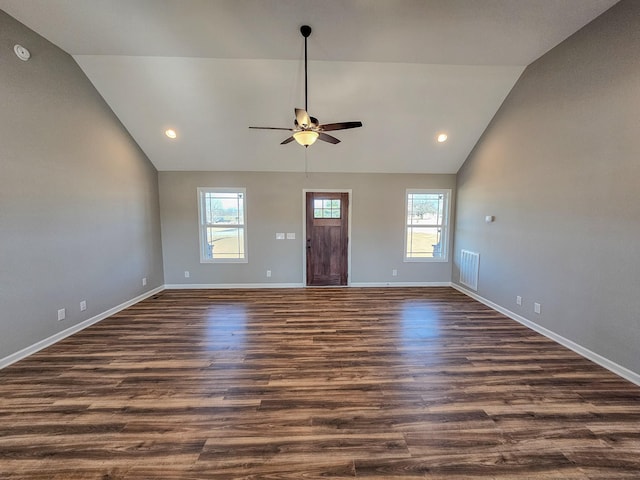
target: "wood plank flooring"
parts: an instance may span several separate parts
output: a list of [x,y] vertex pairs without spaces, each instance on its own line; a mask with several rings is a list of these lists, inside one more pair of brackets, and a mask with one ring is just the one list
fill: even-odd
[[346,479],[558,479],[595,480],[640,478],[640,388],[626,381],[452,289],[436,288],[237,290],[199,290],[165,291],[0,372],[0,479],[6,479]]

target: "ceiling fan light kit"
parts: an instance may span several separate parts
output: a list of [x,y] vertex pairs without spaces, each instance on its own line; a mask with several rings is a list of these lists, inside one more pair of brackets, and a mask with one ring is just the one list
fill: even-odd
[[310,130],[305,130],[294,133],[293,136],[297,143],[303,146],[307,147],[313,144],[318,139],[319,135],[317,132]]
[[299,144],[306,148],[314,143],[318,139],[328,143],[335,144],[340,143],[340,140],[323,132],[362,127],[362,122],[358,121],[334,123],[321,125],[318,120],[307,113],[308,109],[307,55],[307,39],[310,35],[312,30],[309,25],[304,25],[299,29],[304,39],[305,102],[305,109],[294,108],[295,113],[294,128],[268,127],[248,127],[254,129],[281,130],[293,132],[291,136],[280,143],[284,145],[290,143],[294,140]]

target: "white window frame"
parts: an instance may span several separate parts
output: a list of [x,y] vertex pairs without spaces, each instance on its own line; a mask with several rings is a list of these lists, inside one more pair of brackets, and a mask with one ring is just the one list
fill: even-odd
[[[247,206],[247,201],[246,188],[197,187],[198,205],[199,244],[200,258],[200,263],[248,263]],[[206,223],[204,199],[206,193],[241,193],[243,200],[243,215],[241,219],[241,223],[236,224],[216,223]],[[206,251],[208,247],[207,238],[207,227],[216,227],[225,226],[227,225],[231,228],[243,229],[244,256],[237,258],[208,258]]]
[[[449,246],[450,219],[451,189],[406,189],[405,196],[404,221],[404,228],[403,256],[404,262],[448,262]],[[408,245],[408,231],[410,227],[415,225],[408,223],[409,213],[409,194],[442,194],[444,200],[442,224],[428,224],[419,226],[441,228],[440,241],[440,246],[442,255],[438,257],[411,257],[407,255]]]

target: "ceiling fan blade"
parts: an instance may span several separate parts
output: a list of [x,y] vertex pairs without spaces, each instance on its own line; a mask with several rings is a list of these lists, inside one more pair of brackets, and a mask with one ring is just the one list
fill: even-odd
[[307,110],[295,108],[295,113],[297,124],[304,127],[308,127],[311,126],[311,120],[309,116],[306,111]]
[[283,141],[282,140],[281,145],[287,144],[292,142],[295,139],[293,138],[295,137],[291,136],[289,137]]
[[292,131],[294,130],[290,128],[272,127],[255,127],[251,126],[248,128],[253,129],[260,129],[273,130],[277,130]]
[[332,123],[318,126],[323,131],[330,131],[348,129],[362,127],[362,122],[358,121],[351,121],[353,122],[348,122]]
[[334,144],[340,143],[340,140],[335,137],[332,136],[321,132],[318,132],[318,139],[329,143]]

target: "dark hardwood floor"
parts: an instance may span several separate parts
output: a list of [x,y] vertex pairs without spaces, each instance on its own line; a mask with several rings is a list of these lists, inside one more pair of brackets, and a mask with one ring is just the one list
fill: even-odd
[[450,288],[322,289],[276,290],[201,290],[165,291],[0,372],[0,479],[269,479],[350,478],[383,479],[408,478],[441,479],[640,479],[640,388]]

